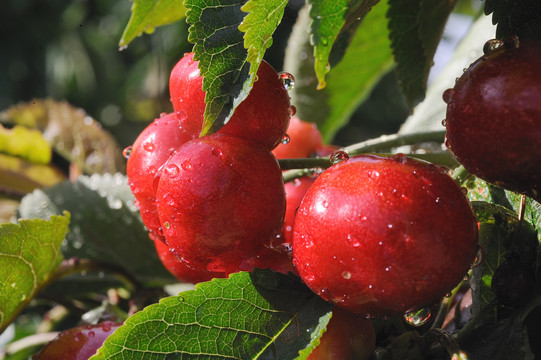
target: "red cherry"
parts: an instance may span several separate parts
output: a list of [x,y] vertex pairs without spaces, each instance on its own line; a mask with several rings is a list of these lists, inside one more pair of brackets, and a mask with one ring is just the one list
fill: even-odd
[[[249,95],[237,108],[234,115],[227,124],[220,129],[218,133],[249,139],[260,143],[270,150],[277,146],[285,133],[289,123],[291,107],[289,96],[278,74],[267,62],[263,61],[260,65],[257,74],[257,79]],[[190,130],[201,131],[205,106],[204,100],[205,94],[202,90],[202,84],[203,78],[199,75],[198,62],[193,60],[194,53],[189,53],[182,58],[172,70],[169,84],[171,99],[174,110],[187,116]]]
[[46,345],[38,354],[34,355],[33,360],[86,360],[96,353],[98,349],[102,346],[107,337],[111,335],[121,324],[108,321],[94,325],[82,326],[63,331],[53,340]]
[[174,113],[170,113],[156,119],[141,132],[131,148],[127,162],[127,174],[130,186],[139,208],[143,222],[149,231],[149,236],[153,239],[165,239],[161,236],[160,223],[157,215],[155,202],[156,180],[161,167],[178,147],[184,143],[194,138],[193,134],[185,129],[186,117],[181,117]]
[[299,206],[306,193],[314,181],[315,177],[304,177],[285,184],[286,200],[286,210],[283,227],[283,242],[290,248],[293,240],[293,232],[296,213]]
[[281,171],[274,156],[256,143],[235,137],[217,134],[190,141],[179,148],[163,167],[156,195],[158,212],[164,234],[168,243],[189,266],[204,266],[210,271],[221,273],[229,273],[238,271],[241,265],[256,254],[275,237],[281,227],[285,210],[285,198],[283,181]]
[[323,148],[322,138],[321,134],[315,124],[303,121],[297,117],[292,116],[287,130],[287,134],[289,137],[289,142],[280,144],[271,152],[279,159],[294,158],[306,158],[314,155],[318,149]]
[[444,100],[448,103],[446,120],[447,136],[447,145],[457,158],[470,172],[483,179],[507,189],[526,194],[541,202],[541,75],[538,69],[541,67],[541,42],[528,40],[517,42],[510,39],[506,43],[474,62],[457,81],[455,87],[444,92]]
[[320,339],[320,343],[310,354],[306,360],[324,360],[329,359],[354,360],[366,360],[370,359],[375,350],[375,344],[376,336],[371,320],[360,317],[339,308],[334,308],[331,319],[327,325],[327,329]]
[[[209,271],[203,267],[191,267],[181,260],[179,256],[176,253],[174,249],[170,249],[168,245],[159,240],[155,240],[154,242],[157,253],[161,261],[167,270],[181,282],[186,282],[195,284],[201,282],[210,280],[216,277],[221,277],[219,273],[214,273]],[[225,277],[225,274],[221,275]]]
[[469,203],[458,185],[435,165],[420,162],[401,155],[389,158],[372,155],[364,155],[333,165],[318,177],[308,191],[299,208],[295,221],[293,245],[294,262],[301,277],[310,288],[324,299],[353,312],[368,315],[395,315],[435,303],[459,282],[472,264],[477,252],[477,223]]

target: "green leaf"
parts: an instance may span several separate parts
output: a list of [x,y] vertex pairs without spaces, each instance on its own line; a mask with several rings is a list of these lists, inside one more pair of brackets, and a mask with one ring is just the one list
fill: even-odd
[[316,123],[323,135],[325,141],[330,142],[337,131],[348,122],[350,116],[361,102],[366,99],[373,87],[384,73],[388,71],[392,64],[392,57],[388,35],[386,14],[388,7],[387,2],[383,1],[377,4],[364,18],[341,62],[327,74],[327,87],[321,90],[316,90],[317,78],[314,71],[314,60],[307,30],[311,21],[306,7],[301,11],[288,43],[284,68],[295,76],[296,80],[295,88],[290,91],[292,102],[297,108],[297,116],[303,120]]
[[126,46],[136,37],[140,35],[144,32],[148,33],[152,33],[156,27],[172,23],[181,19],[185,16],[185,9],[180,0],[133,0],[132,13],[129,21],[124,31],[119,44],[121,48]]
[[199,61],[200,72],[203,77],[203,89],[206,93],[205,101],[206,105],[201,136],[210,134],[217,131],[228,122],[234,110],[247,96],[255,77],[250,74],[250,64],[247,59],[248,53],[244,46],[243,34],[238,28],[244,20],[245,14],[241,9],[245,2],[241,0],[228,0],[224,1],[212,0],[207,1],[199,0],[186,0],[185,5],[187,9],[187,20],[190,25],[188,40],[194,44],[194,59]]
[[22,220],[17,224],[7,223],[0,226],[0,334],[10,324],[17,315],[32,298],[51,274],[58,266],[63,258],[59,248],[66,235],[70,218],[70,214],[64,211],[64,216],[51,216],[50,220]]
[[113,173],[124,170],[125,163],[120,150],[114,138],[80,108],[76,108],[66,102],[49,99],[41,100],[37,99],[30,102],[15,105],[0,113],[0,123],[17,124],[29,128],[35,128],[42,132],[43,136],[56,152],[88,173]]
[[325,77],[330,69],[329,58],[334,42],[345,22],[345,15],[348,9],[349,0],[307,0],[311,6],[310,17],[312,20],[311,28],[312,36],[312,42],[314,47],[315,67],[315,71],[318,81],[317,89],[321,89],[326,86]]
[[30,129],[20,126],[16,126],[11,129],[7,129],[0,125],[0,153],[17,156],[23,159],[34,163],[43,164],[47,164],[51,161],[52,151],[50,146],[43,138],[40,132],[36,130]]
[[0,154],[0,190],[10,194],[22,196],[32,191],[37,188],[49,187],[65,179],[65,176],[57,169],[51,165],[38,164],[27,161],[20,158]]
[[485,14],[488,15],[492,13],[492,20],[497,26],[496,36],[501,39],[512,35],[516,35],[521,39],[530,38],[537,39],[541,39],[541,3],[537,0],[523,0],[519,1],[511,0],[485,0]]
[[262,60],[266,50],[271,46],[273,42],[272,35],[280,23],[283,16],[285,7],[289,1],[286,0],[248,0],[241,10],[248,13],[239,27],[240,31],[244,32],[244,46],[248,51],[247,60],[251,63],[250,74],[252,80]]
[[153,242],[148,238],[148,234],[140,219],[139,213],[134,204],[134,199],[127,182],[127,178],[119,174],[113,175],[105,175],[81,176],[76,183],[66,181],[44,190],[37,190],[23,198],[19,210],[21,217],[30,218],[46,218],[53,214],[58,214],[67,209],[72,214],[71,229],[62,248],[65,258],[74,257],[92,259],[120,267],[143,283],[152,284],[163,284],[175,281],[162,265],[156,253]]
[[217,279],[196,285],[195,290],[184,292],[175,297],[164,298],[157,304],[152,305],[130,317],[117,331],[107,339],[104,345],[92,359],[145,359],[151,356],[155,359],[294,359],[320,332],[324,316],[328,319],[331,306],[312,292],[295,276],[288,276],[265,270],[257,270],[252,273],[243,272],[234,274],[227,279]]
[[442,35],[446,21],[455,4],[454,0],[389,0],[390,8],[388,13],[390,33],[394,57],[397,64],[397,72],[402,90],[404,93],[408,103],[412,108],[424,98],[429,71],[433,64],[433,57]]

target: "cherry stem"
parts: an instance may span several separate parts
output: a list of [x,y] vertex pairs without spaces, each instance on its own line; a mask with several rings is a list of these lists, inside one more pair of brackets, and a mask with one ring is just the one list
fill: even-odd
[[[442,143],[445,136],[445,130],[437,131],[401,135],[403,134],[384,135],[377,138],[368,140],[342,148],[336,151],[344,151],[350,156],[355,156],[372,152],[387,150],[401,146],[410,145],[426,142],[435,142]],[[279,163],[282,170],[291,170],[284,173],[284,178],[286,182],[304,176],[308,175],[314,171],[309,169],[325,169],[332,165],[329,157],[300,158],[296,159],[280,159]],[[409,156],[447,166],[454,168],[459,164],[449,152],[445,151],[440,153],[412,154],[406,154]]]

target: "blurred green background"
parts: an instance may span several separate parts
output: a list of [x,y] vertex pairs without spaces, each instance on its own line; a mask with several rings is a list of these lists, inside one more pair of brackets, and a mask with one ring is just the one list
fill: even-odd
[[[160,113],[172,111],[168,91],[168,79],[170,70],[183,54],[191,50],[191,45],[187,41],[187,24],[183,21],[157,28],[153,34],[139,36],[126,49],[119,51],[118,42],[129,19],[132,2],[128,0],[111,1],[105,0],[6,0],[0,13],[0,28],[3,35],[0,47],[0,110],[19,102],[39,98],[51,97],[58,100],[66,100],[73,105],[82,108],[112,133],[122,147],[130,145],[142,129]],[[373,92],[371,98],[353,116],[349,126],[337,134],[334,144],[346,145],[385,133],[394,133],[409,112],[398,89],[394,75],[390,72]],[[282,70],[282,61],[288,36],[304,0],[289,1],[282,23],[275,34],[274,44],[268,51],[265,58],[278,70]]]

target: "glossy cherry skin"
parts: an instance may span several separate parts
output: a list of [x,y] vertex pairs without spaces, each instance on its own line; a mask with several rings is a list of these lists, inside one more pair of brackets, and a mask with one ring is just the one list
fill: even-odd
[[164,240],[162,233],[155,203],[155,195],[157,183],[157,176],[162,166],[179,146],[192,139],[197,135],[186,130],[186,118],[180,116],[175,113],[170,113],[156,119],[142,131],[133,144],[127,162],[127,174],[130,187],[133,193],[143,221],[149,232],[150,238]]
[[306,360],[326,360],[330,359],[351,360],[366,360],[370,359],[375,350],[376,335],[372,324],[370,320],[356,315],[338,308],[334,308],[325,332],[320,339],[320,343],[310,354]]
[[37,354],[32,357],[33,360],[86,360],[96,353],[98,349],[102,346],[107,337],[111,335],[121,324],[108,321],[94,325],[82,326],[63,331],[55,339],[50,342]]
[[290,121],[289,126],[287,130],[287,134],[289,138],[289,142],[279,144],[272,152],[278,159],[295,158],[305,158],[313,156],[317,151],[323,147],[322,136],[317,127],[314,123],[306,122],[293,115]]
[[453,89],[447,90],[444,94],[444,99],[448,103],[446,121],[448,147],[469,172],[487,181],[513,191],[526,194],[541,201],[541,87],[541,41],[524,40],[517,48],[513,41],[482,57],[472,64],[457,81]]
[[[286,132],[289,123],[291,109],[290,98],[282,83],[277,72],[264,60],[260,65],[257,74],[257,79],[248,97],[238,106],[229,122],[220,129],[218,133],[244,138],[263,144],[269,151],[277,146]],[[170,76],[169,89],[174,110],[187,116],[190,130],[201,132],[205,107],[204,99],[205,95],[202,89],[203,80],[198,69],[198,61],[193,60],[193,53],[189,53],[182,58],[173,69]]]
[[235,137],[216,134],[192,140],[180,147],[165,165],[160,177],[156,194],[158,213],[167,242],[189,266],[205,266],[210,271],[221,273],[229,273],[247,269],[240,267],[244,263],[250,263],[250,259],[254,256],[277,235],[281,227],[285,210],[285,195],[282,174],[276,159],[270,152],[254,142]]
[[181,282],[196,284],[200,282],[212,280],[212,278],[225,276],[225,274],[217,273],[208,271],[205,267],[191,267],[181,260],[179,256],[176,253],[174,249],[170,249],[168,245],[159,240],[155,240],[154,243],[159,258],[166,269]]
[[293,245],[294,262],[301,277],[310,288],[324,299],[352,312],[372,316],[403,314],[408,310],[433,304],[459,283],[472,264],[477,252],[477,223],[469,203],[459,186],[437,166],[409,159],[402,155],[388,158],[365,154],[334,165],[321,174],[307,192],[299,208],[295,221]]

